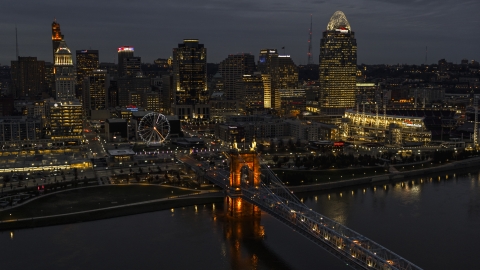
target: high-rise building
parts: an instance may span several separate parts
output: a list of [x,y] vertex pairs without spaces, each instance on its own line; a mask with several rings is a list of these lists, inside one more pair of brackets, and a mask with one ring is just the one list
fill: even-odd
[[98,70],[93,70],[90,76],[84,78],[83,89],[86,91],[83,91],[83,105],[86,116],[91,116],[91,110],[104,110],[108,108],[108,92],[110,80],[106,70],[96,69]]
[[82,92],[84,78],[92,75],[93,71],[99,69],[99,54],[98,50],[76,50],[76,70],[77,74],[76,89],[76,96],[80,99],[83,95],[83,90]]
[[55,62],[55,53],[60,43],[64,38],[65,37],[61,34],[60,25],[60,24],[56,22],[56,19],[55,19],[52,24],[51,29],[52,27],[52,53],[53,61],[51,62]]
[[44,91],[45,85],[45,61],[38,61],[36,57],[18,57],[18,61],[11,61],[11,70],[12,82],[16,99],[17,98],[23,98],[36,99]]
[[278,80],[277,85],[279,89],[293,89],[297,88],[298,84],[298,80],[299,74],[297,67],[289,55],[278,55]]
[[344,13],[340,11],[336,11],[331,18],[323,35],[320,45],[319,68],[320,101],[319,99],[320,110],[324,113],[330,115],[343,115],[346,108],[352,108],[355,104],[357,59],[357,46],[355,36]]
[[164,75],[161,77],[162,81],[161,90],[160,88],[161,94],[161,111],[165,114],[170,114],[173,112],[172,109],[172,105],[174,102],[174,98],[173,79],[173,75],[169,74],[171,75]]
[[118,105],[123,107],[131,104],[131,96],[137,94],[141,95],[141,94],[145,93],[151,89],[150,78],[145,77],[140,75],[135,77],[124,77],[117,79],[118,87]]
[[130,46],[121,46],[123,47],[119,47],[117,51],[118,53],[118,77],[121,77],[119,78],[126,76],[125,72],[124,74],[125,69],[124,67],[125,59],[128,58],[134,57],[134,47]]
[[122,76],[125,77],[130,77],[137,76],[142,73],[141,68],[141,57],[127,57],[129,58],[124,58],[123,61],[122,66],[119,66],[119,72],[124,75]]
[[289,55],[279,55],[276,49],[262,49],[260,52],[258,64],[258,70],[265,75],[269,75],[268,79],[263,79],[270,81],[268,94],[267,92],[265,97],[269,101],[264,103],[265,108],[269,108],[277,110],[280,110],[281,104],[281,99],[279,93],[279,89],[292,89],[297,87],[298,81],[298,69]]
[[75,74],[71,51],[67,46],[66,42],[63,39],[59,44],[57,49],[55,52],[54,73],[55,75],[55,87],[56,99],[68,100],[72,100],[76,98],[75,93]]
[[208,102],[209,98],[207,87],[207,64],[206,66],[207,51],[203,44],[200,44],[198,39],[184,39],[182,44],[179,44],[178,47],[173,49],[173,84],[175,96],[174,101],[174,112],[182,119],[207,119],[209,116]]
[[223,78],[223,85],[224,95],[226,99],[235,100],[245,98],[242,96],[240,96],[239,89],[235,88],[237,80],[242,80],[243,75],[251,75],[255,69],[255,65],[254,56],[250,54],[246,53],[247,54],[241,54],[229,55],[226,59],[221,62],[219,67],[219,71]]
[[[269,75],[261,75],[260,73],[256,73],[251,75],[249,74],[243,75],[241,82],[238,82],[237,84],[241,90],[242,98],[240,101],[240,105],[244,110],[249,111],[247,110],[263,109],[265,108],[264,103],[265,105],[265,92],[264,77],[269,77]],[[267,96],[271,95],[267,92]],[[270,100],[267,101],[270,103]]]
[[66,145],[73,145],[80,144],[83,139],[83,129],[82,106],[79,101],[52,101],[54,100],[48,102],[47,116],[48,120],[47,129],[47,137],[53,140],[62,142]]

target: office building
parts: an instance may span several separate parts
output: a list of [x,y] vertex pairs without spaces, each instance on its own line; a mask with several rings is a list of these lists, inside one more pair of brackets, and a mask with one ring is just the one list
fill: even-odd
[[294,89],[298,87],[299,73],[297,67],[289,55],[278,55],[278,80],[277,85],[278,89]]
[[99,50],[76,50],[76,70],[77,74],[76,87],[76,96],[81,99],[83,95],[83,84],[84,78],[92,75],[93,71],[99,69]]
[[122,77],[126,75],[124,72],[125,70],[124,65],[126,57],[127,58],[135,57],[134,56],[134,47],[130,46],[121,46],[123,47],[119,47],[117,51],[118,53],[118,77]]
[[351,108],[355,106],[357,50],[357,46],[355,36],[346,17],[343,12],[337,11],[332,16],[322,37],[320,45],[319,68],[320,100],[320,110],[327,115],[343,115],[346,108]]
[[36,118],[25,116],[9,116],[5,117],[0,117],[0,142],[3,143],[17,141],[37,140],[41,138],[41,133],[42,127],[40,118]]
[[123,58],[123,62],[121,66],[120,64],[118,68],[119,69],[119,73],[122,74],[122,77],[132,77],[140,75],[142,75],[141,66],[141,57],[126,57],[128,58]]
[[109,77],[106,70],[96,69],[98,70],[93,70],[92,74],[84,79],[83,89],[85,90],[83,94],[83,105],[85,112],[85,116],[91,116],[91,110],[104,110],[108,108],[108,90],[110,86],[110,82]]
[[184,120],[189,119],[205,119],[209,118],[209,110],[208,103],[209,97],[207,87],[207,78],[206,65],[207,51],[203,44],[200,44],[198,39],[184,39],[182,44],[179,44],[178,47],[173,49],[173,84],[175,96],[174,99],[174,114],[179,115],[180,119]]
[[77,101],[54,101],[50,100],[47,105],[47,116],[48,120],[47,127],[47,137],[55,141],[60,141],[67,145],[79,145],[83,139],[83,120],[82,116],[83,112],[81,103]]
[[134,77],[122,77],[117,80],[118,88],[118,106],[124,107],[131,104],[132,99],[132,95],[141,95],[145,93],[151,89],[151,79],[144,76],[136,76]]
[[262,49],[259,56],[258,69],[262,74],[269,75],[271,85],[269,93],[267,93],[266,98],[270,101],[265,104],[265,108],[271,108],[279,111],[281,106],[281,101],[279,93],[279,89],[292,89],[297,87],[298,83],[298,69],[289,55],[279,55],[276,49]]
[[36,99],[41,95],[45,88],[45,61],[38,61],[36,57],[18,57],[18,61],[11,61],[11,71],[12,81],[15,97],[15,98]]
[[235,100],[244,98],[244,96],[240,95],[239,91],[236,87],[237,81],[242,80],[242,75],[251,75],[255,70],[255,65],[254,56],[250,54],[246,53],[241,54],[229,55],[226,59],[221,62],[219,66],[219,71],[222,76],[223,80],[223,89],[225,98],[231,100]]
[[[270,95],[269,91],[270,87],[269,75],[263,75],[259,73],[255,73],[251,75],[243,75],[241,80],[237,84],[238,89],[239,87],[242,98],[240,100],[240,107],[246,111],[257,110],[266,108],[265,105],[266,103],[268,107],[270,103],[269,99]],[[267,85],[264,84],[267,82]],[[264,99],[267,97],[267,100]]]

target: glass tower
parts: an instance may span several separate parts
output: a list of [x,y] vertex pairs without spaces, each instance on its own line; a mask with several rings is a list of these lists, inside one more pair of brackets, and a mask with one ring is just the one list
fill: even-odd
[[354,107],[355,103],[356,80],[357,46],[355,36],[346,17],[342,11],[338,11],[333,14],[328,24],[327,30],[323,32],[323,36],[321,40],[319,61],[320,105],[321,112],[331,115],[343,115],[345,109]]

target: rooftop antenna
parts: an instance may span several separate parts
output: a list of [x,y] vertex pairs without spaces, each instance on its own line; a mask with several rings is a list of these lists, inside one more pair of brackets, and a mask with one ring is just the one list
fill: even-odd
[[18,62],[19,56],[18,40],[17,27],[15,24],[16,43],[16,58]]
[[311,42],[312,38],[312,13],[311,15],[311,20],[309,32],[308,48],[308,52],[307,54],[308,58],[307,63],[309,65],[313,64],[312,53],[311,55],[312,46]]

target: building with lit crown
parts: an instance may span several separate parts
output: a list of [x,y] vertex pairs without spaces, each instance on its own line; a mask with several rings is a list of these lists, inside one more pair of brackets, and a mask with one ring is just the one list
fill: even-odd
[[55,52],[54,72],[55,76],[55,91],[57,99],[72,100],[76,98],[75,91],[75,72],[71,52],[64,40],[59,43],[57,50]]
[[340,11],[336,11],[332,16],[322,37],[320,45],[319,68],[320,100],[320,110],[327,115],[343,115],[346,108],[353,108],[355,105],[356,87],[357,53],[357,45],[354,33],[344,13]]
[[55,62],[55,53],[61,41],[64,39],[64,35],[61,34],[60,25],[60,24],[56,22],[56,19],[55,19],[51,26],[52,32],[52,53],[53,61],[51,62]]
[[121,77],[119,78],[126,76],[125,72],[125,68],[124,68],[126,60],[124,59],[134,57],[134,47],[130,46],[121,46],[123,47],[119,47],[117,51],[118,55],[118,77]]

